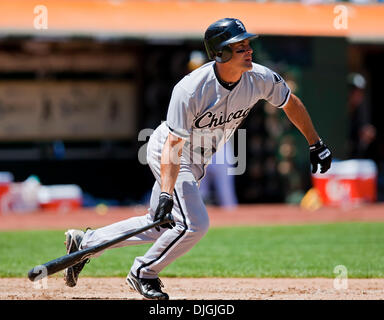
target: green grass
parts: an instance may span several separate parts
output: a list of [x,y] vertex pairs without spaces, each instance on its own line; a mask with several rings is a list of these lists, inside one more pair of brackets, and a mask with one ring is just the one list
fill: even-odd
[[[349,278],[361,278],[384,277],[384,223],[342,223],[336,224],[294,226],[234,227],[211,228],[207,235],[190,251],[163,270],[161,276],[186,277],[335,277],[334,268],[338,265],[344,265],[347,269]],[[25,277],[30,268],[65,254],[64,242],[64,231],[21,231],[19,232],[0,232],[0,277]],[[126,276],[136,256],[144,254],[149,245],[141,245],[109,250],[100,257],[91,261],[82,272],[82,276]]]

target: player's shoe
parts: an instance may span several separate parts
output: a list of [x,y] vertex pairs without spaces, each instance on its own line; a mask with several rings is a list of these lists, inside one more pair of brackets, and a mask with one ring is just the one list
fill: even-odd
[[130,286],[134,290],[135,290],[148,299],[157,300],[169,300],[168,294],[163,292],[160,287],[165,287],[159,278],[151,279],[138,278],[131,272],[127,275],[126,281]]
[[[81,242],[83,238],[85,233],[80,230],[71,229],[65,232],[66,239],[65,243],[68,254],[81,250]],[[86,259],[64,270],[64,278],[66,286],[73,287],[77,285],[78,277],[83,268],[85,264],[89,262],[89,259]]]

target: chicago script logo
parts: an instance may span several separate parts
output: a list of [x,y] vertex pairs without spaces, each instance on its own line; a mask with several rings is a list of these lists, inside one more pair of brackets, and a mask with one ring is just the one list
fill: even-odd
[[219,126],[223,126],[226,123],[228,123],[234,120],[240,119],[244,118],[249,114],[250,108],[245,108],[247,109],[242,109],[235,112],[230,112],[226,118],[223,114],[218,115],[209,111],[206,112],[197,118],[195,120],[195,124],[196,128],[202,129],[205,128],[214,128]]

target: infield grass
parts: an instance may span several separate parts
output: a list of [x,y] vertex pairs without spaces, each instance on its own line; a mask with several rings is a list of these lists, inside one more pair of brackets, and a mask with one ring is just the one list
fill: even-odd
[[[335,277],[334,268],[339,265],[346,266],[349,278],[363,278],[384,277],[384,223],[339,223],[333,224],[290,226],[227,227],[211,228],[205,237],[190,251],[163,270],[160,276],[181,277],[326,277],[331,278]],[[0,232],[0,277],[26,277],[28,271],[36,265],[41,264],[65,254],[64,239],[64,230],[60,231],[32,231]],[[149,245],[140,245],[108,250],[101,256],[92,260],[83,270],[82,276],[108,277],[113,276],[125,277],[131,266],[135,257],[144,254]]]

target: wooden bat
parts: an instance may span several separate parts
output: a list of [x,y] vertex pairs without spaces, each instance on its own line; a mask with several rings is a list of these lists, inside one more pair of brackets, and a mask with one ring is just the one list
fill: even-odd
[[32,281],[36,281],[41,279],[47,276],[72,266],[88,258],[94,254],[129,238],[136,235],[146,231],[150,229],[164,224],[173,222],[173,216],[169,213],[161,220],[157,220],[141,228],[126,233],[116,238],[101,244],[97,245],[65,255],[45,263],[45,264],[36,266],[28,272],[28,278]]

